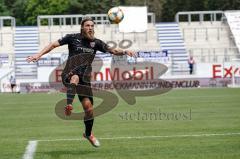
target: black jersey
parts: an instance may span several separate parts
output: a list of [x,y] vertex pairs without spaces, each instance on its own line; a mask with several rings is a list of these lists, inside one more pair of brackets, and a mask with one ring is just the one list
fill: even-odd
[[70,72],[75,72],[78,74],[83,74],[87,72],[91,72],[91,65],[94,59],[95,55],[97,51],[106,52],[108,51],[109,46],[101,40],[99,39],[95,39],[91,41],[90,40],[85,38],[79,33],[75,34],[68,34],[62,38],[58,40],[59,44],[62,45],[68,44],[69,56],[63,73],[66,74]]
[[62,45],[68,44],[69,54],[69,58],[70,58],[75,55],[84,54],[93,54],[95,55],[97,50],[103,52],[107,52],[108,46],[108,45],[99,39],[95,39],[92,41],[89,40],[85,38],[79,33],[75,34],[68,34],[62,38],[58,40],[59,44]]

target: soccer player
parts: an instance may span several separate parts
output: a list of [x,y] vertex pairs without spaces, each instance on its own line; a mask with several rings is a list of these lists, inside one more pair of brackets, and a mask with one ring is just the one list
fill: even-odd
[[11,76],[9,80],[10,82],[11,89],[12,93],[15,92],[16,82],[16,80],[14,76]]
[[93,113],[93,102],[92,91],[90,81],[90,76],[92,68],[91,65],[95,57],[96,51],[107,52],[116,55],[122,55],[135,56],[135,52],[132,51],[113,48],[111,48],[105,43],[101,40],[94,37],[94,21],[90,18],[84,18],[81,23],[81,28],[80,33],[74,34],[68,34],[62,38],[56,41],[51,43],[38,53],[32,56],[27,57],[27,62],[35,62],[39,60],[42,56],[48,53],[55,48],[67,44],[68,46],[69,54],[67,62],[62,74],[62,80],[63,84],[67,87],[67,105],[65,108],[65,115],[71,115],[72,108],[72,104],[76,91],[84,110],[85,116],[84,115],[85,133],[82,135],[94,146],[99,148],[100,144],[96,137],[93,135],[92,130],[94,120]]

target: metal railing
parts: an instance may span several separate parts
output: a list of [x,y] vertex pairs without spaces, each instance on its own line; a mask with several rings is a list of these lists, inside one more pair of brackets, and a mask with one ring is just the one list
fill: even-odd
[[[0,47],[4,46],[3,45],[3,42],[5,38],[3,38],[9,35],[11,36],[12,42],[12,46],[14,46],[14,42],[15,32],[14,31],[10,32],[1,32],[1,29],[0,32]],[[7,43],[9,43],[8,41]]]
[[[77,15],[42,15],[38,16],[37,21],[39,29],[42,26],[48,26],[49,30],[50,29],[54,26],[58,26],[61,28],[64,26],[70,26],[71,28],[74,26],[79,26],[81,22],[81,20],[85,17],[91,17],[97,25],[98,24],[103,25],[103,33],[106,33],[106,30],[109,29],[110,25],[107,14],[88,14],[84,15],[81,14]],[[148,13],[147,17],[148,21],[148,23],[155,24],[155,14],[153,13]],[[118,32],[118,28],[116,25],[115,28],[111,29],[110,32],[111,40],[113,40],[113,36]],[[53,31],[48,31],[49,41],[52,41],[52,34],[56,33]],[[145,42],[147,42],[149,33],[147,33],[151,30],[148,30],[143,33],[145,37]],[[132,37],[134,37],[130,40],[136,41],[137,35],[140,33],[131,33],[133,34]],[[75,31],[59,31],[58,33],[60,32],[61,36],[65,33],[68,33],[73,32]],[[123,39],[129,33],[121,33]],[[45,34],[48,32],[41,32],[40,30],[39,34]],[[77,31],[79,32],[79,28]]]
[[[48,25],[46,26],[50,27],[56,25],[60,26],[60,27],[68,25],[72,26],[75,25],[80,25],[81,21],[84,17],[91,17],[97,25],[98,24],[106,24],[106,25],[110,24],[107,14],[87,14],[85,15],[80,14],[76,15],[41,15],[37,17],[37,23],[39,27],[43,25],[44,26]],[[148,21],[148,23],[152,23],[155,24],[155,14],[153,13],[148,13],[147,17]]]
[[223,21],[224,17],[224,12],[222,11],[191,11],[187,12],[178,12],[175,16],[175,21],[179,23],[180,22],[188,22],[189,24],[194,21],[198,21],[200,24],[205,21],[212,21],[210,22],[219,21]]
[[[118,41],[125,40],[130,40],[134,43],[138,40],[138,36],[141,36],[141,40],[145,41],[143,42],[148,42],[148,40],[154,40],[157,42],[158,41],[158,37],[156,35],[156,39],[150,39],[148,36],[152,34],[150,32],[156,31],[152,29],[149,29],[144,32],[140,33],[135,33],[137,32],[130,33],[118,32],[115,28],[111,28],[108,33],[110,34],[110,40],[115,41],[114,39],[114,35],[115,37],[116,33],[119,34],[119,37],[122,37],[118,39]],[[48,42],[51,42],[57,39],[54,39],[54,37],[56,38],[56,34],[60,35],[57,38],[63,37],[66,34],[75,33],[79,32],[79,29],[76,30],[66,31],[67,30],[53,31],[49,30],[43,31],[39,31],[39,36],[41,35],[45,35],[45,37],[48,37]],[[40,38],[39,39],[39,44],[41,44],[40,39]],[[104,29],[103,32],[104,34]],[[155,34],[157,34],[156,32]]]
[[240,52],[239,54],[238,48],[234,47],[232,48],[196,48],[188,49],[188,51],[189,55],[193,56],[196,61],[204,63],[219,62],[231,62],[229,61],[233,58],[239,58],[240,56]]
[[[230,30],[227,26],[226,28],[224,27],[195,27],[191,28],[187,27],[188,28],[183,28],[182,31],[183,37],[185,40],[186,32],[188,33],[192,32],[193,36],[193,40],[196,41],[198,40],[196,39],[201,39],[203,37],[199,38],[198,38],[199,32],[202,33],[201,36],[202,34],[207,42],[209,39],[209,35],[211,32],[215,32],[216,36],[213,37],[216,37],[216,40],[220,40],[222,38],[221,33],[223,30],[227,31],[227,38],[228,36],[230,40],[232,35]],[[223,38],[226,38],[225,34]]]

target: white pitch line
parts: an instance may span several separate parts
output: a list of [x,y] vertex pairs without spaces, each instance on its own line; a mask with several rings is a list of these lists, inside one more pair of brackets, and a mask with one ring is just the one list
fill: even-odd
[[[158,136],[131,136],[115,137],[103,138],[99,138],[97,139],[104,140],[111,140],[128,139],[141,139],[158,138],[176,138],[181,137],[179,138],[184,137],[201,137],[218,136],[225,136],[240,135],[240,132],[236,133],[224,133],[220,134],[216,133],[212,134],[197,134],[181,135],[174,135]],[[37,141],[42,142],[46,142],[63,141],[81,141],[86,139],[81,139],[77,138],[79,139],[75,138],[77,139],[60,139],[38,140]]]
[[[202,137],[219,136],[225,136],[240,135],[240,132],[236,132],[238,133],[226,133],[218,134],[220,133],[206,134],[198,134],[180,135],[175,135],[157,136],[125,136],[121,137],[103,138],[98,138],[101,140],[111,140],[128,139],[141,139],[158,138],[173,138],[190,137]],[[23,159],[32,159],[34,158],[34,154],[36,150],[38,142],[47,142],[64,141],[82,141],[86,139],[81,139],[77,138],[79,139],[58,139],[40,140],[35,140],[29,141],[25,152],[23,156]]]
[[23,156],[23,159],[33,159],[34,158],[34,154],[36,150],[38,142],[37,140],[32,140],[34,141],[29,141],[27,146],[26,149],[26,150]]

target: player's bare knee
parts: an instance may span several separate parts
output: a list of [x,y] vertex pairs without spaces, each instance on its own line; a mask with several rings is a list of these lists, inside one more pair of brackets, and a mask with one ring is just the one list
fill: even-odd
[[91,102],[88,98],[84,98],[86,99],[83,99],[82,103],[83,107],[85,113],[90,115],[91,114],[93,113],[93,107]]
[[90,99],[85,97],[84,99],[83,97],[82,103],[83,107],[92,107],[92,103],[91,103]]
[[89,113],[93,112],[93,107],[88,107],[84,109],[85,112],[89,112]]

